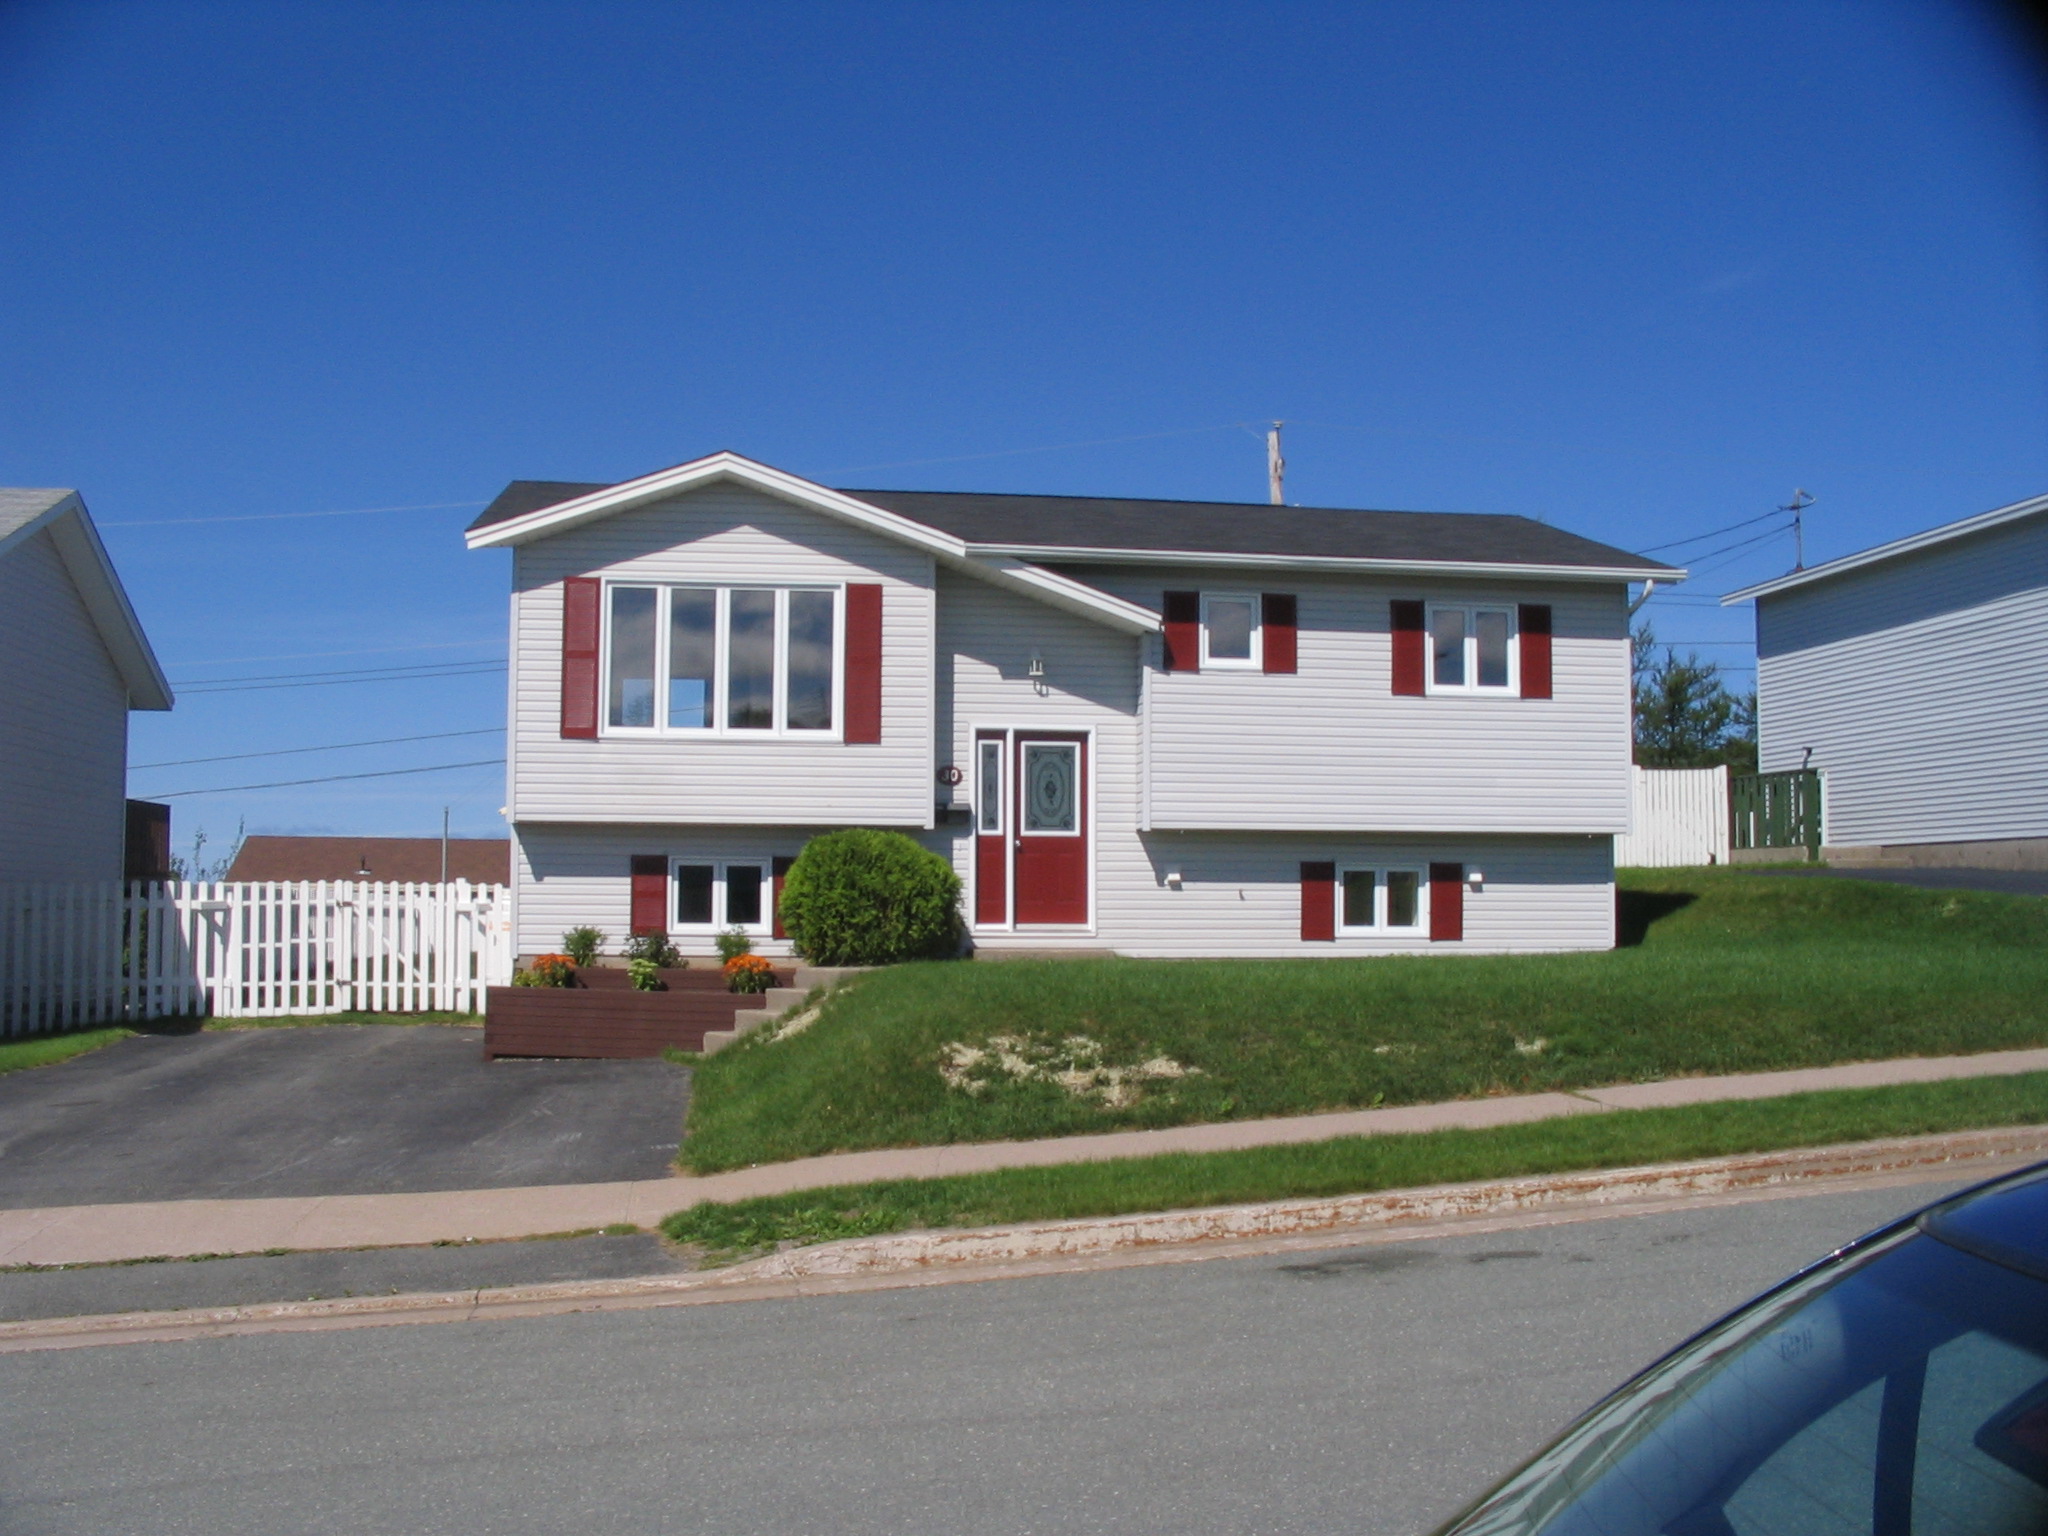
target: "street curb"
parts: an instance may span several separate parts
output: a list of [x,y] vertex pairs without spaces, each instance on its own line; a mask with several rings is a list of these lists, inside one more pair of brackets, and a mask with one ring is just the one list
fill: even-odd
[[1380,1241],[1647,1212],[1688,1204],[1920,1181],[1947,1173],[1984,1175],[2048,1155],[2048,1125],[1956,1133],[1580,1173],[1443,1185],[1338,1198],[1297,1200],[958,1231],[918,1232],[799,1248],[713,1272],[388,1296],[0,1322],[0,1354],[122,1343],[165,1342],[268,1333],[554,1315],[576,1312],[783,1298],[1060,1272],[1111,1264],[1141,1264]]

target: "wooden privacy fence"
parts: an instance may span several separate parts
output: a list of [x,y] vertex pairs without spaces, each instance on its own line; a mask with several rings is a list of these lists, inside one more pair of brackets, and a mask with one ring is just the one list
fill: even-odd
[[513,961],[507,888],[458,882],[445,885],[350,882],[126,883],[0,885],[0,1037],[177,1015],[274,1016],[345,1011],[482,1011],[485,987],[510,983]]
[[1631,766],[1632,831],[1614,840],[1614,863],[1620,867],[1664,867],[1728,863],[1730,840],[1728,771],[1725,765],[1698,769],[1655,769]]
[[1739,850],[1802,850],[1805,858],[1818,858],[1823,841],[1822,785],[1819,770],[1807,769],[1735,778],[1731,784],[1730,812],[1733,846]]

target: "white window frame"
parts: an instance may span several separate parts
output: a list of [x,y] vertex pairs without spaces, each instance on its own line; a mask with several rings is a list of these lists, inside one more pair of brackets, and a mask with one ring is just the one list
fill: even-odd
[[[671,935],[713,936],[737,926],[752,938],[772,935],[774,918],[773,861],[766,857],[715,858],[676,854],[669,861],[669,889],[666,899],[667,919]],[[677,871],[681,866],[706,866],[713,868],[712,895],[712,921],[707,924],[684,924],[676,917]],[[761,919],[753,924],[733,924],[728,919],[727,889],[729,869],[736,868],[758,868],[762,878]]]
[[[1338,866],[1335,893],[1337,932],[1340,936],[1416,937],[1427,935],[1429,924],[1429,882],[1426,866],[1406,863],[1384,865],[1342,864]],[[1416,922],[1411,926],[1392,926],[1387,922],[1388,899],[1388,877],[1395,873],[1414,874],[1417,881]],[[1363,926],[1345,923],[1344,879],[1350,874],[1371,874],[1374,880],[1372,923]]]
[[[1200,648],[1199,665],[1202,670],[1230,670],[1263,671],[1263,602],[1260,594],[1231,591],[1203,591],[1200,600]],[[1211,604],[1217,601],[1241,602],[1250,604],[1252,620],[1248,658],[1214,657],[1211,652],[1209,615]]]
[[[1511,603],[1477,602],[1469,603],[1427,603],[1425,615],[1425,689],[1429,695],[1503,697],[1520,695],[1520,654],[1517,604]],[[1497,612],[1506,616],[1507,681],[1502,685],[1479,685],[1477,614]],[[1463,668],[1465,682],[1445,685],[1436,680],[1436,620],[1439,613],[1458,612],[1464,617]]]
[[[600,736],[621,739],[843,741],[845,728],[846,608],[844,585],[820,583],[736,582],[719,583],[621,578],[607,581],[602,589],[599,694]],[[738,590],[775,593],[773,719],[771,728],[734,728],[728,724],[731,594]],[[793,729],[788,726],[789,597],[792,592],[826,592],[833,597],[832,727],[827,730]],[[655,591],[655,724],[644,728],[611,724],[613,593],[621,588]],[[669,724],[669,670],[671,655],[671,603],[677,590],[714,593],[714,664],[712,722],[708,727],[674,727]]]

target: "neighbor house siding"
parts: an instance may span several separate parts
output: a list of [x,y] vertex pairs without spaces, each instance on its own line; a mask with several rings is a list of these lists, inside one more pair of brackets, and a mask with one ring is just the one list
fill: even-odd
[[[932,815],[933,565],[927,554],[740,486],[722,485],[616,515],[521,546],[515,551],[511,815],[515,822],[867,824],[925,828]],[[560,722],[563,580],[570,575],[643,582],[771,586],[806,583],[878,583],[883,587],[882,742],[869,745],[788,738],[668,737],[646,739],[563,740]]]
[[128,693],[49,533],[43,530],[0,559],[0,725],[0,882],[119,880],[123,870]]
[[[1285,591],[1298,596],[1297,672],[1279,675],[1250,671],[1161,672],[1150,678],[1145,748],[1149,783],[1149,826],[1160,829],[1617,834],[1628,830],[1630,705],[1625,589],[1621,585],[1340,581],[1214,571],[1075,567],[1072,573],[1130,600],[1157,607],[1165,590]],[[1497,605],[1546,604],[1552,608],[1553,698],[1405,696],[1393,694],[1390,603],[1400,599]]]
[[2048,517],[2039,517],[1758,599],[1759,766],[1767,772],[1795,769],[1808,761],[1824,774],[1824,837],[1831,846],[1860,846],[2048,837]]

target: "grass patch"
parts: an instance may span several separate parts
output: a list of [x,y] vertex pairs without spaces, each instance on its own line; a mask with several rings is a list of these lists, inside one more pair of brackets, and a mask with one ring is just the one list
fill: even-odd
[[110,1027],[18,1039],[0,1042],[0,1074],[54,1064],[110,1045],[137,1032],[126,1027]]
[[701,1249],[709,1263],[726,1263],[775,1249],[920,1228],[968,1227],[1365,1193],[1387,1189],[1644,1164],[2048,1121],[2048,1072],[1650,1110],[1616,1111],[1499,1128],[1345,1138],[1303,1145],[1018,1169],[931,1179],[878,1182],[719,1204],[701,1203],[662,1222],[667,1237]]
[[446,1025],[481,1027],[484,1017],[478,1013],[448,1011],[398,1012],[342,1011],[328,1014],[303,1016],[228,1017],[208,1019],[203,1027],[209,1031],[219,1031],[336,1025]]
[[[844,1150],[1056,1135],[1526,1092],[1924,1054],[1950,1054],[2048,1044],[2048,900],[1835,879],[1797,880],[1725,868],[1623,872],[1617,950],[1601,954],[1495,957],[1443,956],[1253,962],[1086,959],[995,964],[925,963],[888,968],[830,996],[813,1026],[786,1040],[751,1037],[695,1066],[684,1161],[700,1173]],[[985,1046],[999,1035],[1053,1044],[1077,1034],[1101,1045],[1101,1061],[1131,1068],[1164,1057],[1195,1071],[1148,1085],[1131,1102],[1081,1098],[1046,1080],[988,1081],[970,1093],[940,1076],[949,1044]]]

